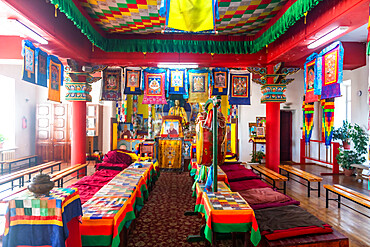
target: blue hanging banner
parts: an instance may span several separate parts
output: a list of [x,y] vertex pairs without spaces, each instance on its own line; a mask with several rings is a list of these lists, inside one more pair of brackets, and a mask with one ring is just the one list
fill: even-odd
[[36,48],[36,55],[37,73],[37,85],[47,87],[47,64],[48,54],[40,49],[41,48]]
[[240,71],[235,70],[231,71],[230,70],[229,81],[229,104],[232,105],[250,105],[250,88],[251,74],[245,71]]
[[214,68],[212,71],[212,95],[227,95],[228,91],[228,79],[229,69],[225,68]]
[[26,40],[22,40],[22,54],[24,63],[23,64],[22,76],[22,80],[35,84],[35,48],[31,41]]
[[188,83],[187,74],[185,69],[169,69],[169,74],[168,79],[166,83],[167,97],[170,93],[170,95],[174,94],[178,94],[183,95],[183,98],[186,99],[189,97],[188,94]]
[[124,69],[124,94],[141,95],[142,93],[141,86],[142,88],[142,72],[141,68],[132,68],[128,67]]

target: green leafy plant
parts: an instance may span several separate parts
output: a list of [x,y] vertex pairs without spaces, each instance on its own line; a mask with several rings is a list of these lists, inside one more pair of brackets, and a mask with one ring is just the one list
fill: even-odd
[[259,163],[261,164],[262,159],[265,158],[265,153],[261,151],[255,151],[257,152],[253,152],[251,155],[252,157],[251,162],[254,163]]
[[357,124],[349,124],[348,133],[349,133],[349,137],[352,141],[354,145],[354,149],[352,150],[344,150],[340,149],[339,153],[336,157],[337,160],[340,165],[345,169],[352,169],[352,164],[362,164],[367,160],[364,156],[367,152],[368,135],[366,131]]
[[352,126],[351,125],[348,121],[343,121],[343,125],[340,127],[336,129],[334,129],[333,134],[333,140],[342,140],[340,141],[345,142],[349,143],[350,141],[350,131]]

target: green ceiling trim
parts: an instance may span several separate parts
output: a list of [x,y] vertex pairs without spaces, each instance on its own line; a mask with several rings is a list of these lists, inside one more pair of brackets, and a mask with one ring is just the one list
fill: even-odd
[[252,41],[214,41],[210,40],[206,41],[192,40],[169,40],[147,39],[107,39],[94,29],[86,18],[81,13],[72,0],[51,0],[51,4],[58,5],[58,9],[66,15],[94,45],[107,52],[148,52],[153,53],[157,52],[170,53],[204,53],[227,54],[242,54],[255,53],[261,50],[267,45],[273,42],[286,32],[288,28],[292,26],[310,10],[323,0],[298,0],[290,6],[282,16],[267,30],[258,38]]

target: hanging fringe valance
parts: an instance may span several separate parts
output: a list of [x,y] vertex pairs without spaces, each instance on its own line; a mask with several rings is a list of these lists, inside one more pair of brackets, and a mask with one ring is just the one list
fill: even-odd
[[286,32],[288,28],[294,25],[300,18],[304,17],[305,13],[315,7],[321,0],[296,0],[276,22],[258,38],[252,41],[216,41],[208,40],[204,41],[198,40],[167,40],[145,39],[109,39],[105,38],[93,28],[87,19],[81,13],[72,0],[51,0],[51,4],[58,5],[58,9],[66,15],[94,45],[107,52],[147,52],[178,53],[203,53],[226,54],[244,54],[255,53],[259,51],[269,44],[273,42]]

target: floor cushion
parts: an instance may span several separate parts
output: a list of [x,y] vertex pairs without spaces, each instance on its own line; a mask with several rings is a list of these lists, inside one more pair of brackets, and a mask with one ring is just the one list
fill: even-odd
[[229,183],[231,190],[235,192],[242,191],[255,188],[265,188],[270,187],[271,189],[271,186],[264,182],[259,179],[252,179],[250,180],[246,180],[234,182],[231,182]]

